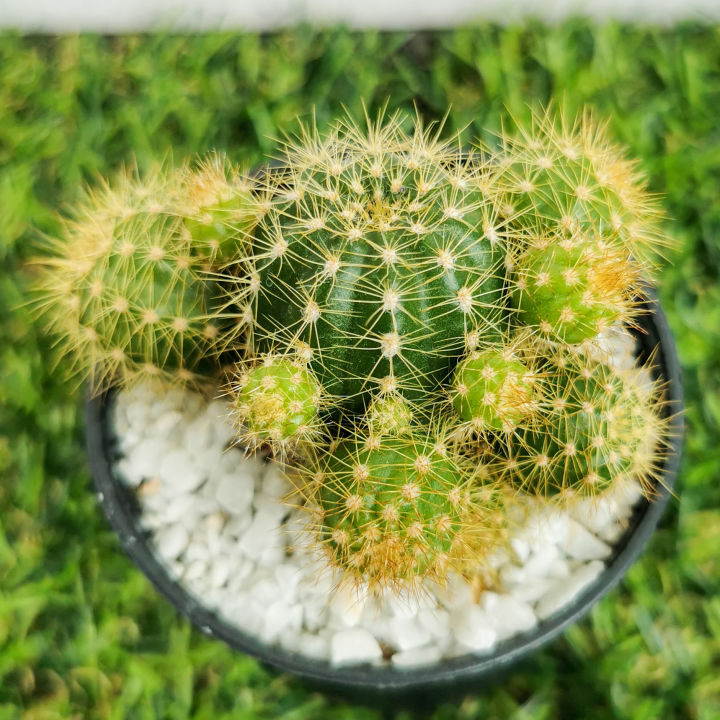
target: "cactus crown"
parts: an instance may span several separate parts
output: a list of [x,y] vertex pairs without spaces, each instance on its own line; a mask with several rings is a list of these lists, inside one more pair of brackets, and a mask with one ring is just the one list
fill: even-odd
[[569,121],[568,114],[551,106],[542,111],[535,111],[528,126],[520,126],[517,132],[501,135],[503,179],[507,193],[505,204],[513,208],[519,224],[534,232],[540,227],[559,231],[565,236],[573,236],[578,232],[595,234],[601,237],[610,245],[623,248],[628,255],[641,265],[646,276],[656,270],[664,250],[672,245],[671,239],[663,232],[659,222],[662,216],[656,197],[646,191],[647,182],[634,161],[627,159],[621,147],[610,140],[606,125],[599,124],[588,110]]

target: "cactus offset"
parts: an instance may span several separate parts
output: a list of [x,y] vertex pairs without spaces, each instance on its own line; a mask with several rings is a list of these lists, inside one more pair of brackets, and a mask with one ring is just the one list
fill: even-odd
[[424,400],[429,393],[437,392],[453,364],[464,351],[466,334],[472,330],[490,336],[503,315],[504,250],[497,230],[493,204],[473,186],[474,163],[464,162],[455,144],[440,142],[417,122],[412,133],[402,131],[398,117],[360,128],[345,120],[325,137],[311,130],[286,148],[281,171],[269,174],[270,192],[274,194],[274,206],[259,225],[254,258],[253,286],[238,293],[252,310],[256,345],[290,347],[300,341],[313,351],[311,366],[327,391],[343,399],[345,410],[357,413],[374,390],[397,391],[410,400]]
[[177,193],[183,205],[182,214],[195,247],[205,246],[213,263],[222,264],[237,257],[251,238],[251,233],[264,212],[264,204],[249,178],[232,165],[222,155],[212,154],[198,161],[195,167],[184,167],[180,173],[181,183]]
[[602,237],[609,246],[623,249],[648,272],[654,270],[663,251],[671,245],[671,240],[663,233],[659,223],[661,214],[656,198],[647,191],[646,182],[635,161],[628,161],[622,148],[610,141],[606,126],[598,124],[587,110],[571,122],[551,107],[542,112],[535,112],[529,126],[520,126],[517,134],[502,134],[501,171],[496,179],[507,193],[505,200],[506,212],[514,215],[514,225],[527,229],[531,235],[561,232],[564,238],[578,234]]
[[478,559],[496,545],[498,536],[495,530],[498,496],[493,487],[479,488],[473,485],[471,468],[462,459],[451,456],[444,447],[432,439],[407,435],[402,437],[357,437],[341,441],[327,457],[320,473],[316,473],[312,503],[319,507],[319,523],[314,529],[332,565],[339,569],[353,582],[367,582],[371,589],[381,590],[385,587],[413,587],[425,577],[443,582],[448,570],[475,554]]
[[289,449],[300,442],[307,441],[320,433],[318,413],[322,405],[321,389],[311,370],[298,361],[268,354],[255,364],[240,369],[231,384],[230,393],[232,400],[231,413],[235,426],[239,428],[238,441],[251,450],[261,445],[267,445],[284,457]]
[[491,473],[524,492],[548,498],[557,503],[566,503],[577,497],[593,496],[633,479],[638,481],[649,496],[657,484],[663,443],[667,442],[667,425],[660,387],[649,379],[648,370],[637,367],[622,372],[579,354],[557,355],[548,369],[545,379],[550,406],[541,426],[519,429],[508,441],[508,456],[488,458],[487,467]]
[[633,262],[625,250],[605,245],[601,239],[578,234],[560,239],[556,236],[535,237],[522,248],[513,262],[515,273],[510,282],[514,304],[518,311],[519,321],[536,331],[544,339],[570,344],[579,344],[606,330],[615,322],[629,323],[641,312],[642,304],[638,299],[642,286],[639,266]]
[[41,270],[35,282],[35,307],[57,339],[63,362],[71,361],[80,380],[89,380],[93,390],[100,393],[113,384],[125,384],[146,377],[159,377],[172,382],[203,384],[216,370],[216,363],[209,359],[214,353],[218,335],[227,323],[221,310],[220,291],[210,274],[220,247],[217,238],[207,234],[193,238],[185,224],[199,206],[184,199],[190,170],[174,171],[162,168],[142,179],[134,171],[119,175],[115,182],[89,192],[77,210],[73,221],[66,222],[64,236],[50,241],[48,255],[36,261]]
[[486,434],[491,433],[511,434],[519,425],[529,424],[535,420],[541,407],[540,376],[536,368],[537,358],[531,345],[518,341],[513,343],[507,342],[500,344],[492,344],[473,351],[456,366],[450,390],[450,396],[455,411],[464,423],[460,428],[460,437],[466,437],[468,433]]

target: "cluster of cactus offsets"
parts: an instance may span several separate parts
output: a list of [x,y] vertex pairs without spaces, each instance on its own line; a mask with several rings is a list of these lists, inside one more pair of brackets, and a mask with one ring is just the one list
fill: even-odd
[[597,335],[619,326],[631,327],[643,308],[644,290],[669,242],[660,229],[658,207],[638,171],[587,113],[569,124],[549,109],[515,132],[503,135],[496,150],[467,151],[460,135],[442,140],[442,129],[396,113],[360,123],[345,117],[324,133],[306,125],[283,145],[276,162],[249,180],[219,157],[143,182],[131,175],[90,195],[43,267],[39,305],[61,344],[97,390],[151,374],[189,382],[231,349],[240,357],[227,391],[239,444],[285,463],[309,513],[310,530],[330,563],[352,581],[375,588],[413,586],[426,577],[442,582],[451,569],[467,574],[504,538],[508,499],[528,494],[562,506],[636,479],[652,495],[667,446],[667,422],[661,387],[650,379],[650,363],[622,372],[604,361]]
[[615,322],[630,323],[642,309],[638,299],[648,278],[653,274],[663,250],[671,244],[659,226],[660,212],[655,198],[646,191],[645,182],[633,162],[626,159],[619,148],[608,139],[606,128],[598,126],[587,112],[571,124],[549,111],[535,114],[529,127],[503,137],[499,179],[506,194],[501,207],[515,218],[513,226],[523,229],[513,247],[515,277],[511,280],[514,302],[523,323],[535,328],[546,339],[575,344],[594,337]]
[[[126,172],[99,189],[88,192],[71,221],[65,222],[63,237],[48,240],[49,254],[36,262],[40,269],[35,278],[36,308],[56,338],[62,363],[69,363],[80,381],[88,381],[95,392],[146,378],[156,378],[200,387],[216,372],[217,361],[212,359],[218,339],[232,321],[224,315],[222,291],[211,275],[220,251],[229,252],[227,235],[218,235],[220,209],[225,213],[232,201],[238,205],[231,218],[241,217],[246,225],[234,237],[247,233],[251,217],[258,219],[258,200],[250,198],[244,186],[234,194],[227,188],[239,177],[226,170],[221,159],[214,157],[196,170],[162,168],[141,179],[137,172]],[[210,227],[197,220],[201,211],[214,216]],[[191,184],[196,188],[191,197],[186,190]],[[226,182],[220,191],[221,173]]]

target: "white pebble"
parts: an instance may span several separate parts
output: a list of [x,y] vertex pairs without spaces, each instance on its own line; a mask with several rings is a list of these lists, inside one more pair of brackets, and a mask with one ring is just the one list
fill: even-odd
[[418,619],[422,626],[426,628],[435,638],[441,638],[447,636],[450,631],[450,616],[448,612],[441,608],[424,608],[419,611],[418,615]]
[[263,628],[261,634],[262,639],[267,643],[271,643],[278,639],[278,637],[284,633],[296,634],[300,629],[302,624],[302,607],[295,605],[289,605],[283,598],[268,605],[265,611]]
[[368,631],[361,628],[351,628],[335,633],[332,637],[330,645],[330,660],[333,665],[338,666],[353,664],[362,664],[382,659],[382,651],[377,641]]
[[279,522],[280,518],[274,513],[269,513],[261,511],[256,514],[241,539],[240,546],[243,552],[248,556],[252,558],[259,558],[268,546],[268,541],[272,538],[276,537],[279,526]]
[[395,653],[391,658],[391,661],[394,666],[399,668],[414,667],[422,665],[429,665],[438,662],[442,657],[440,648],[436,646],[429,646],[425,647],[419,647]]
[[342,584],[332,596],[329,603],[329,607],[331,615],[338,620],[341,626],[348,627],[354,627],[359,623],[366,605],[366,598],[364,594],[357,591],[348,584]]
[[431,634],[416,618],[395,618],[391,626],[391,639],[392,645],[400,651],[411,650],[428,644],[432,638]]
[[298,636],[296,643],[296,651],[307,657],[320,660],[327,660],[329,653],[329,640],[325,636],[304,632]]
[[232,568],[231,566],[230,559],[221,555],[213,560],[209,576],[209,580],[212,587],[219,588],[226,585],[229,579]]
[[522,601],[511,595],[502,595],[487,591],[482,594],[480,605],[490,619],[497,634],[498,641],[503,640],[515,634],[525,632],[533,628],[537,623],[537,618],[529,603]]
[[254,488],[253,478],[249,473],[238,471],[234,474],[228,474],[221,477],[216,488],[216,500],[229,512],[235,514],[243,513],[249,509],[252,503]]
[[262,481],[262,492],[269,497],[275,500],[282,500],[293,488],[286,475],[276,463],[268,463]]
[[497,635],[491,620],[483,610],[474,604],[457,609],[451,616],[451,626],[454,637],[458,643],[474,651],[484,651],[493,647],[497,639]]
[[145,439],[136,445],[131,454],[127,457],[128,463],[125,467],[125,476],[130,484],[138,484],[140,481],[157,473],[159,468],[159,453],[163,453],[164,449],[158,442],[153,439]]
[[611,552],[611,548],[599,539],[583,526],[571,518],[568,518],[568,538],[565,550],[569,557],[574,559],[587,561],[606,558]]
[[[194,466],[191,455],[184,449],[173,449],[163,455],[159,465],[158,475],[163,482],[173,488],[174,493],[189,493],[196,489],[202,482],[205,474]],[[158,447],[154,452],[158,453]]]
[[175,560],[184,551],[187,546],[189,538],[189,534],[183,526],[179,525],[174,525],[155,534],[155,541],[159,554],[166,560]]
[[539,601],[535,609],[536,614],[542,621],[569,603],[597,578],[604,568],[604,563],[598,559],[578,568],[569,578],[556,581],[545,595]]

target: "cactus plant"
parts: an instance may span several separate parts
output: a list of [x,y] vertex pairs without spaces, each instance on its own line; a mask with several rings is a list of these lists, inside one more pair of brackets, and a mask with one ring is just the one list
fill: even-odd
[[318,415],[322,405],[322,391],[311,370],[297,360],[269,354],[249,366],[240,368],[231,384],[230,393],[233,399],[231,411],[235,426],[239,428],[238,437],[240,443],[250,450],[265,444],[271,447],[275,453],[285,456],[291,447],[301,441],[308,441],[319,432],[320,425]]
[[535,328],[546,339],[575,345],[592,338],[615,322],[630,323],[642,308],[638,300],[648,279],[653,275],[664,250],[672,244],[659,225],[660,212],[655,198],[646,189],[646,183],[634,162],[625,159],[621,149],[609,141],[605,127],[598,125],[587,111],[570,124],[562,114],[549,109],[544,113],[535,113],[529,126],[502,136],[502,151],[496,180],[506,193],[502,206],[518,230],[513,242],[513,298],[522,323]]
[[465,459],[451,455],[436,438],[408,433],[401,436],[366,436],[359,432],[351,439],[342,440],[325,458],[320,472],[316,473],[310,502],[319,508],[319,524],[313,528],[332,565],[340,569],[351,582],[367,583],[372,591],[389,587],[414,587],[425,578],[444,582],[449,569],[458,568],[472,556],[479,563],[483,554],[496,547],[499,537],[496,530],[499,494],[491,484],[479,487],[473,483],[473,474]]
[[451,567],[463,572],[504,538],[502,493],[527,493],[561,504],[638,478],[648,494],[655,485],[667,429],[660,387],[640,368],[621,372],[592,356],[596,337],[615,324],[631,325],[642,310],[642,292],[668,242],[659,230],[657,206],[635,168],[586,114],[570,125],[548,113],[503,139],[497,154],[464,153],[458,136],[442,141],[439,128],[384,114],[362,126],[346,117],[324,134],[311,126],[285,143],[278,163],[251,182],[219,156],[144,180],[131,173],[89,195],[42,267],[38,305],[65,351],[96,390],[150,375],[194,384],[218,369],[217,356],[229,348],[242,354],[228,389],[239,442],[250,452],[263,448],[301,477],[311,529],[332,564],[353,581],[377,589],[443,579]]
[[409,400],[422,400],[437,389],[464,350],[468,332],[490,337],[503,317],[504,250],[493,204],[475,185],[475,163],[463,160],[455,141],[442,142],[418,121],[410,133],[402,128],[400,118],[381,119],[365,131],[348,120],[339,123],[325,137],[310,129],[285,147],[282,170],[268,173],[269,192],[274,204],[258,226],[251,283],[240,289],[238,303],[251,308],[256,346],[290,347],[302,341],[312,352],[311,366],[328,393],[340,397],[345,410],[357,413],[375,390],[400,392]]
[[536,348],[519,338],[512,342],[494,343],[473,350],[455,368],[450,390],[450,395],[454,409],[463,422],[461,436],[467,436],[468,432],[483,435],[490,433],[511,434],[519,424],[529,424],[541,409],[540,374],[537,369]]
[[517,132],[501,134],[500,172],[496,178],[507,194],[503,202],[506,213],[511,213],[517,226],[525,228],[532,234],[558,231],[565,237],[581,234],[599,235],[609,245],[622,248],[649,273],[656,268],[664,249],[671,245],[671,239],[663,232],[659,221],[662,215],[656,197],[647,191],[647,182],[634,161],[627,159],[622,148],[610,140],[606,125],[598,123],[587,109],[571,121],[565,111],[551,106],[542,111],[533,112],[530,124],[519,123]]
[[[49,253],[35,262],[41,269],[35,280],[35,307],[57,339],[63,363],[72,364],[80,381],[88,379],[94,392],[101,392],[114,384],[124,384],[148,377],[161,377],[168,381],[201,385],[214,370],[213,353],[222,325],[228,322],[223,318],[221,293],[209,273],[222,246],[216,234],[195,232],[194,219],[202,200],[182,202],[191,172],[188,167],[176,172],[163,167],[142,179],[136,171],[122,173],[114,182],[88,192],[72,220],[65,222],[63,236],[49,241]],[[218,160],[208,167],[220,173]],[[245,217],[257,216],[254,209],[246,211]],[[244,194],[235,198],[244,204]]]
[[592,497],[612,487],[618,487],[632,479],[638,481],[648,495],[652,494],[657,484],[663,444],[667,442],[667,426],[660,384],[650,379],[648,370],[637,367],[622,371],[582,354],[560,354],[549,361],[545,377],[549,407],[540,426],[520,427],[508,441],[508,455],[486,457],[486,467],[490,474],[527,493],[564,504],[580,497]]

